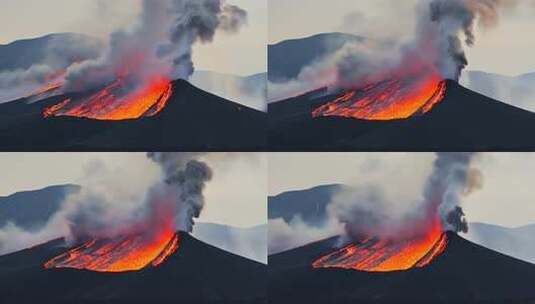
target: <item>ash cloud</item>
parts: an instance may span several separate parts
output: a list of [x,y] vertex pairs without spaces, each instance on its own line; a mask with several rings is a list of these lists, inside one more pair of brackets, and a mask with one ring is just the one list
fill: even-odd
[[171,195],[174,196],[175,221],[178,229],[182,231],[191,232],[194,224],[193,218],[199,217],[205,204],[203,193],[206,183],[211,180],[213,174],[211,168],[205,163],[191,158],[197,154],[191,153],[186,154],[174,153],[165,153],[149,153],[148,157],[160,165],[164,173],[164,178],[167,188],[171,188]]
[[[90,37],[82,35],[67,33],[69,34],[58,34],[43,38],[42,46],[38,49],[28,51],[24,50],[25,54],[21,59],[12,64],[7,67],[0,67],[0,102],[4,102],[24,97],[29,93],[48,83],[56,81],[62,78],[65,71],[68,67],[75,63],[98,58],[101,49],[103,45],[100,40]],[[24,51],[15,49],[18,53]]]
[[144,0],[142,10],[137,26],[132,29],[114,32],[110,37],[109,47],[103,56],[95,60],[72,66],[68,71],[66,78],[66,90],[78,90],[88,89],[108,83],[121,73],[126,73],[133,78],[134,83],[143,81],[147,78],[156,75],[171,78],[179,78],[188,79],[194,71],[194,64],[192,60],[192,48],[195,43],[208,43],[212,42],[217,32],[236,33],[247,21],[247,12],[238,7],[226,4],[223,0]]
[[470,193],[474,190],[482,187],[482,178],[480,174],[478,178],[474,179],[474,172],[478,172],[470,168],[476,155],[475,153],[437,153],[437,157],[433,165],[433,170],[426,184],[423,196],[425,202],[430,205],[432,211],[437,210],[440,217],[443,229],[458,232],[467,230],[466,221],[461,206],[461,195]]
[[133,234],[140,234],[148,237],[159,232],[163,229],[168,229],[191,232],[194,224],[194,219],[200,216],[205,203],[203,192],[205,185],[212,179],[212,171],[208,165],[200,160],[204,153],[150,153],[146,156],[161,168],[161,176],[152,179],[144,185],[136,185],[130,182],[124,171],[107,173],[100,163],[94,163],[88,168],[89,180],[79,193],[70,194],[62,204],[61,209],[55,213],[43,228],[38,231],[28,231],[13,224],[0,228],[0,255],[15,251],[56,238],[65,237],[69,244],[74,244],[95,238],[111,238]]
[[476,21],[482,29],[487,29],[498,25],[501,11],[514,8],[519,2],[515,0],[434,0],[429,3],[428,9],[424,10],[423,16],[418,28],[422,31],[420,35],[423,39],[431,38],[435,48],[438,52],[438,67],[444,77],[458,80],[463,69],[467,66],[468,62],[464,49],[465,45],[469,47],[473,46],[476,41],[476,34],[475,29]]
[[392,181],[380,180],[376,182],[363,182],[335,194],[328,205],[325,225],[318,227],[310,224],[297,217],[289,222],[285,222],[281,219],[270,220],[269,253],[271,254],[298,247],[330,236],[341,235],[337,245],[342,245],[348,242],[373,237],[379,237],[384,239],[395,240],[418,237],[427,232],[437,224],[441,227],[443,231],[468,232],[468,227],[462,207],[463,198],[469,195],[483,186],[483,175],[475,166],[474,161],[478,158],[476,153],[436,153],[429,174],[423,182],[420,193],[410,197],[404,197],[398,194],[388,195],[388,187],[393,187]]
[[436,153],[431,172],[424,185],[420,201],[407,202],[395,208],[396,204],[385,197],[379,187],[371,185],[360,188],[353,189],[349,196],[338,197],[333,203],[334,213],[340,221],[345,224],[347,234],[350,238],[357,239],[376,236],[391,238],[402,236],[414,236],[426,231],[438,218],[443,231],[467,232],[468,227],[461,204],[463,197],[482,187],[482,173],[472,168],[476,153]]
[[[363,43],[350,42],[333,53],[304,67],[296,78],[280,83],[270,83],[269,101],[271,102],[299,95],[311,90],[326,87],[332,90],[353,88],[412,72],[420,73],[438,74],[443,78],[458,81],[464,68],[469,64],[465,51],[465,47],[472,47],[476,42],[476,29],[487,30],[498,26],[502,12],[514,9],[521,2],[512,0],[420,0],[407,2],[414,7],[413,15],[409,15],[415,21],[414,28],[404,35],[393,37],[381,32],[394,27],[381,24],[374,28],[368,26],[360,27],[350,31],[347,27],[352,25],[361,24],[365,18],[364,14],[357,12],[350,13],[345,19],[342,26],[348,32],[358,31],[370,40]],[[392,11],[386,23],[398,24],[398,19],[403,19],[398,11]]]

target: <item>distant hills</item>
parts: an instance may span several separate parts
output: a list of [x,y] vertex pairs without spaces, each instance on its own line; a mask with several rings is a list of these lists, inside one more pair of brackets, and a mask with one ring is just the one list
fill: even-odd
[[365,38],[350,34],[340,33],[322,33],[310,37],[287,40],[268,46],[268,79],[272,82],[283,82],[298,76],[300,71],[306,66],[338,50],[349,42],[362,42]]
[[487,96],[519,107],[530,111],[535,112],[535,73],[529,73],[517,76],[508,76],[480,71],[465,71],[462,76],[460,83],[470,89]]

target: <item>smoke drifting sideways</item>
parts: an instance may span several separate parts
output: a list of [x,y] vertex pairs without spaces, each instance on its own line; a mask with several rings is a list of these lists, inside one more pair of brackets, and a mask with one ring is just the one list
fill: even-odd
[[70,34],[57,34],[42,38],[43,42],[35,49],[27,49],[13,48],[13,52],[7,56],[18,56],[16,60],[8,64],[8,66],[0,66],[0,103],[13,100],[30,95],[35,92],[40,90],[44,85],[48,84],[52,86],[57,84],[61,84],[67,68],[75,63],[98,58],[104,45],[100,40],[88,36],[68,33]]
[[136,26],[128,31],[118,31],[111,34],[110,38],[109,47],[100,58],[71,66],[67,71],[65,87],[65,91],[77,91],[94,88],[108,83],[120,75],[126,74],[140,82],[152,77],[160,76],[172,79],[180,78],[187,79],[191,76],[194,70],[194,65],[192,59],[192,48],[195,43],[208,43],[212,42],[217,31],[236,33],[241,27],[247,23],[247,12],[236,6],[226,4],[223,0],[144,0],[140,17]]
[[167,229],[178,231],[191,232],[194,224],[194,219],[200,216],[205,204],[203,190],[212,177],[212,171],[206,163],[200,160],[204,153],[148,153],[147,157],[159,166],[162,175],[140,192],[132,188],[133,193],[124,193],[119,185],[122,181],[116,181],[116,185],[104,186],[99,184],[88,187],[83,187],[81,192],[69,195],[62,204],[61,210],[55,213],[45,226],[38,231],[28,231],[10,224],[0,230],[0,254],[10,253],[54,239],[64,237],[69,245],[73,245],[92,239],[108,239],[122,236],[139,235],[151,237]]
[[[211,43],[217,32],[235,33],[247,23],[247,12],[237,6],[226,4],[224,0],[143,0],[141,13],[136,23],[132,28],[111,32],[107,46],[98,57],[86,60],[73,62],[63,71],[61,79],[63,92],[86,91],[107,85],[117,78],[127,78],[129,86],[134,87],[156,77],[167,79],[188,79],[194,71],[194,64],[192,60],[193,45],[197,43]],[[12,82],[11,86],[17,86]]]
[[437,153],[429,175],[425,180],[421,194],[415,200],[406,200],[386,195],[386,188],[390,185],[378,184],[369,184],[363,182],[335,194],[327,208],[327,218],[323,227],[317,227],[306,223],[297,217],[288,223],[280,219],[270,221],[269,250],[270,254],[297,247],[326,237],[340,235],[337,245],[341,246],[353,241],[373,237],[394,241],[416,238],[424,235],[438,223],[443,231],[468,232],[468,225],[461,205],[463,198],[483,187],[483,174],[473,165],[477,155],[473,153]]
[[[465,48],[475,46],[477,30],[488,30],[499,25],[501,11],[513,10],[520,2],[515,0],[418,0],[414,8],[415,26],[405,36],[396,40],[380,40],[375,37],[384,37],[385,33],[360,33],[368,39],[358,42],[353,41],[347,43],[336,51],[304,67],[296,78],[279,82],[271,82],[269,88],[269,101],[272,102],[295,96],[320,88],[328,88],[332,90],[353,89],[376,83],[387,79],[429,74],[431,76],[437,75],[442,78],[458,81],[464,68],[468,65],[468,59],[465,53]],[[397,12],[390,12],[390,23],[396,24],[399,18],[405,18]],[[385,30],[382,26],[379,30]]]

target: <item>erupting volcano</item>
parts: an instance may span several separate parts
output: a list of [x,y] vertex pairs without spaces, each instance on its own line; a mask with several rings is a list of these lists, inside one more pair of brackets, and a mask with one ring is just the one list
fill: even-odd
[[137,235],[106,240],[102,239],[93,239],[50,260],[43,266],[46,268],[69,268],[82,269],[103,272],[116,272],[135,271],[147,267],[149,264],[155,267],[163,263],[165,259],[176,251],[179,245],[179,234],[170,230],[166,230],[152,238],[148,238],[142,235]]
[[446,89],[446,84],[438,74],[424,75],[416,75],[406,76],[402,78],[393,78],[376,83],[364,86],[358,89],[348,91],[338,98],[319,107],[312,112],[313,117],[326,116],[339,116],[351,118],[370,120],[381,120],[404,119],[416,115],[424,114],[430,111],[434,105],[438,103],[443,99]]
[[402,270],[406,270],[415,267],[423,267],[429,264],[434,258],[442,253],[446,247],[447,243],[446,235],[442,230],[438,224],[429,231],[429,232],[418,237],[401,240],[387,240],[376,238],[369,238],[357,243],[352,243],[336,251],[321,257],[312,263],[313,268],[339,268],[350,269],[373,272],[385,272]]
[[43,113],[44,117],[55,116],[73,116],[104,120],[113,120],[134,119],[146,116],[153,116],[163,109],[172,94],[172,84],[166,77],[154,77],[150,81],[132,89],[127,85],[128,81],[120,77],[101,90],[85,98],[81,98],[77,100],[67,99],[55,105],[46,108]]

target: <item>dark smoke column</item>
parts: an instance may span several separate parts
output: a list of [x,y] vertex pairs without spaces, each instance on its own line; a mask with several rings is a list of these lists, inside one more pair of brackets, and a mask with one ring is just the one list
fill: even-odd
[[432,212],[438,212],[440,217],[443,229],[458,232],[468,232],[468,225],[464,217],[464,213],[460,205],[461,195],[468,194],[481,185],[481,174],[476,170],[470,167],[477,153],[443,153],[439,152],[434,162],[432,172],[426,183],[426,186],[423,194],[425,202]]
[[191,232],[194,224],[193,218],[199,218],[205,203],[203,191],[207,182],[211,180],[212,176],[212,170],[207,164],[196,159],[204,153],[179,153],[157,152],[151,152],[146,155],[159,165],[164,175],[164,180],[166,184],[172,188],[176,200],[174,201],[175,207],[175,222],[178,229],[182,231]]
[[[463,44],[470,47],[474,45],[476,40],[475,29],[476,21],[478,21],[478,25],[484,28],[488,28],[498,24],[501,10],[511,8],[517,5],[520,2],[516,0],[432,0],[429,5],[420,21],[418,27],[420,30],[420,45],[425,45],[426,41],[431,40],[436,52],[435,57],[436,63],[444,78],[458,80],[462,71],[468,63]],[[428,3],[428,1],[422,1],[422,3]],[[460,38],[464,35],[464,41]]]

